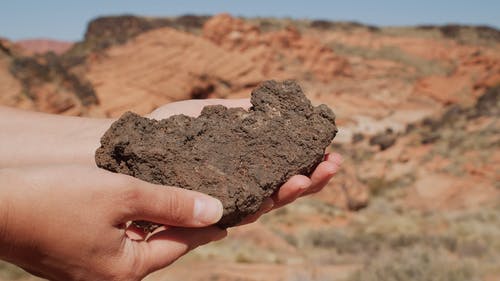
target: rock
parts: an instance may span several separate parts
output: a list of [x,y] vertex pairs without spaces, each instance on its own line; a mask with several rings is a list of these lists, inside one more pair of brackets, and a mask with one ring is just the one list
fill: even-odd
[[20,108],[32,110],[35,109],[35,104],[33,100],[22,94],[22,84],[12,74],[10,70],[10,66],[12,62],[18,54],[18,50],[13,43],[0,37],[0,94],[0,105],[2,105]]
[[359,133],[354,133],[352,136],[352,142],[353,144],[358,143],[364,140],[364,138],[365,138],[363,134],[358,132]]
[[395,144],[397,137],[397,136],[393,131],[392,129],[388,128],[385,132],[381,133],[378,134],[370,138],[369,142],[371,146],[376,145],[380,146],[380,150],[384,150],[390,147]]
[[73,42],[62,41],[49,39],[28,39],[24,40],[19,40],[14,43],[19,46],[32,55],[37,54],[41,54],[49,52],[53,52],[56,54],[62,54],[71,48],[73,44]]
[[261,64],[263,75],[275,77],[290,77],[290,73],[298,73],[293,75],[311,76],[323,82],[327,82],[339,76],[348,76],[352,74],[349,62],[344,58],[335,54],[331,48],[312,36],[304,35],[293,25],[289,25],[277,31],[263,32],[259,27],[239,18],[235,18],[227,14],[221,14],[213,17],[204,24],[203,31],[203,37],[211,41],[226,50],[250,55],[253,61]]
[[174,101],[183,100],[207,96],[219,98],[236,95],[240,92],[247,94],[266,77],[259,71],[259,64],[254,62],[246,55],[227,51],[204,39],[188,33],[165,27],[140,34],[126,44],[112,47],[104,52],[104,56],[91,62],[86,77],[93,84],[99,100],[99,106],[108,117],[118,117],[123,114],[125,109],[141,114],[145,114],[162,105]]
[[46,54],[29,57],[20,56],[12,58],[9,71],[22,85],[24,94],[34,101],[37,109],[44,112],[55,113],[62,113],[75,112],[75,115],[82,114],[88,112],[89,107],[100,104],[93,87],[88,80],[72,72],[69,68],[65,66],[61,58],[53,53],[44,53]]
[[229,108],[219,105],[205,107],[199,117],[195,118],[182,115],[178,115],[159,121],[148,119],[130,112],[126,113],[116,121],[101,139],[101,146],[96,152],[96,162],[99,167],[112,171],[133,176],[152,183],[175,186],[205,193],[220,199],[224,207],[223,217],[217,224],[222,227],[234,226],[247,216],[256,212],[265,198],[271,195],[292,176],[298,174],[309,175],[322,160],[325,149],[336,135],[335,114],[325,105],[313,107],[302,91],[299,85],[292,81],[276,82],[267,80],[252,92],[251,102],[253,106],[248,111],[241,108]]
[[169,19],[154,20],[143,17],[139,17],[131,15],[123,15],[119,16],[99,17],[89,22],[84,37],[86,43],[94,45],[92,49],[103,49],[114,45],[123,44],[132,38],[140,34],[153,29],[168,26],[172,23]]
[[480,116],[500,116],[500,83],[498,86],[492,87],[485,91],[485,93],[479,97],[476,103],[474,110],[476,113],[473,115]]
[[152,30],[167,27],[173,28],[189,32],[194,31],[201,30],[204,24],[210,17],[206,16],[191,15],[187,14],[182,16],[169,18],[146,17],[140,16],[129,15],[109,16],[99,17],[90,21],[85,32],[83,44],[79,44],[78,48],[81,49],[89,48],[95,51],[102,50],[114,46],[124,44],[137,36]]
[[434,143],[440,139],[441,139],[441,137],[440,133],[436,132],[426,132],[422,134],[420,143],[424,145]]

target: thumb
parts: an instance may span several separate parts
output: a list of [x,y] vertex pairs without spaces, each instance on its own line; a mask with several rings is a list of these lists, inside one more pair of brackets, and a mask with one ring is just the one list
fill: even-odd
[[197,192],[174,187],[157,185],[137,180],[137,185],[131,189],[125,197],[128,201],[126,210],[121,222],[142,220],[170,226],[191,227],[202,227],[214,224],[222,218],[223,210],[222,202],[210,196]]
[[219,240],[226,237],[228,231],[212,226],[208,227],[195,229],[179,228],[170,228],[152,235],[147,242],[133,242],[137,245],[144,262],[143,269],[148,273],[152,272],[167,266],[191,250],[199,246],[206,244],[210,242]]

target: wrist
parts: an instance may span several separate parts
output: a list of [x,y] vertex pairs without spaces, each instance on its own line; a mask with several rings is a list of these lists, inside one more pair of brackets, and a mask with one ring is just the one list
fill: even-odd
[[94,164],[94,152],[98,148],[100,137],[112,123],[113,119],[99,119],[93,118],[71,117],[18,110],[0,106],[0,130],[5,136],[0,139],[0,167],[13,167],[31,165],[64,164],[70,163],[81,164]]
[[114,120],[112,119],[95,119],[85,118],[81,123],[73,134],[69,133],[64,141],[67,146],[66,158],[70,158],[65,162],[72,163],[78,163],[95,165],[95,151],[100,145],[100,141],[101,137],[111,125]]
[[68,164],[69,163],[94,165],[94,154],[100,143],[100,138],[109,127],[113,121],[112,119],[102,119],[75,117],[71,117],[34,113],[27,115],[26,121],[19,116],[16,121],[11,124],[0,124],[0,128],[5,132],[6,138],[0,139],[0,168],[5,167],[16,167],[30,165]]

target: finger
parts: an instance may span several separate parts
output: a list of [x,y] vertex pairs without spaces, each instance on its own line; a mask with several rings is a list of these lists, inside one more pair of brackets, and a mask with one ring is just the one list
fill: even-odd
[[193,100],[189,100],[174,102],[167,105],[159,108],[155,110],[151,113],[145,116],[155,119],[162,119],[167,118],[173,115],[177,115],[181,114],[193,117],[197,117],[201,112],[204,107],[208,105],[216,105],[218,104],[223,105],[229,108],[238,107],[242,108],[247,109],[251,106],[250,99],[215,99]]
[[197,247],[213,241],[217,241],[227,236],[227,231],[214,226],[210,227],[196,229],[174,228],[170,228],[154,235],[148,239],[147,243],[139,243],[139,249],[140,253],[144,258],[145,271],[148,273],[158,270],[169,265],[189,251]]
[[250,99],[208,99],[204,100],[191,100],[179,102],[180,103],[189,103],[189,107],[181,106],[177,106],[178,110],[172,109],[169,115],[183,114],[188,116],[197,117],[201,112],[204,107],[210,105],[221,105],[225,106],[229,108],[239,107],[247,109],[251,106]]
[[131,222],[128,224],[130,225],[125,228],[125,234],[127,238],[133,241],[142,241],[146,240],[148,236],[159,232],[163,231],[168,228],[167,226],[163,225],[155,225],[155,228],[151,230],[149,229],[145,229],[144,227],[140,227],[135,224],[135,223]]
[[206,101],[208,101],[213,105],[221,105],[225,106],[229,108],[235,108],[240,107],[246,109],[250,108],[253,105],[250,103],[250,99],[246,98],[247,99],[211,99]]
[[339,165],[333,159],[329,158],[329,160],[321,162],[311,176],[311,180],[312,184],[302,195],[308,195],[320,191],[329,181],[333,176],[339,169]]
[[325,160],[333,163],[340,167],[343,161],[343,157],[340,154],[336,153],[329,153],[325,155]]
[[255,222],[256,221],[264,214],[268,212],[273,209],[274,205],[274,201],[272,198],[268,198],[264,200],[264,201],[261,205],[258,211],[254,214],[252,214],[244,218],[238,225],[239,226]]
[[[195,117],[199,115],[204,107],[206,106],[213,105],[222,105],[229,108],[235,108],[240,107],[246,109],[247,109],[251,106],[250,99],[246,98],[248,99],[213,99],[197,100],[193,100],[185,101],[187,104],[188,102],[191,104],[190,109],[190,111],[188,111],[189,115]],[[193,103],[196,103],[196,106],[193,106]]]
[[209,99],[205,100],[199,101],[197,109],[192,111],[190,116],[197,117],[202,111],[205,106],[214,105],[222,105],[228,108],[236,108],[241,107],[239,108],[247,109],[251,106],[250,99]]
[[125,233],[128,238],[134,241],[141,241],[145,240],[148,234],[148,233],[143,230],[143,229],[138,227],[133,224],[131,224],[125,229]]
[[272,197],[274,201],[274,208],[277,208],[292,202],[295,200],[310,187],[311,181],[308,177],[301,175],[296,175],[291,178],[284,184],[280,188]]
[[222,203],[217,199],[201,193],[179,188],[150,184],[139,180],[135,180],[135,186],[123,192],[125,203],[128,207],[124,209],[124,213],[120,219],[124,221],[138,221],[142,220],[170,226],[199,227],[207,226],[216,223],[222,216],[223,210]]

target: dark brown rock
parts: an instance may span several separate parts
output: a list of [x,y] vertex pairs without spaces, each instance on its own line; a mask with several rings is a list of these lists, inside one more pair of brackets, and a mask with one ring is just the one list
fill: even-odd
[[334,113],[325,105],[313,107],[297,83],[290,81],[280,82],[266,81],[252,92],[251,102],[253,106],[248,111],[241,108],[229,108],[219,105],[205,107],[199,117],[195,118],[182,115],[178,115],[159,121],[148,119],[130,112],[126,113],[110,127],[101,140],[101,146],[96,152],[96,163],[101,168],[133,176],[152,183],[175,186],[205,193],[220,199],[224,206],[224,214],[218,225],[224,227],[232,226],[241,221],[244,217],[257,211],[263,200],[271,195],[292,176],[298,174],[309,175],[322,160],[325,148],[330,144],[337,131]]
[[371,146],[378,145],[380,148],[380,150],[385,150],[395,144],[397,137],[397,136],[393,131],[392,129],[388,128],[385,132],[379,133],[376,135],[370,138],[369,142]]

